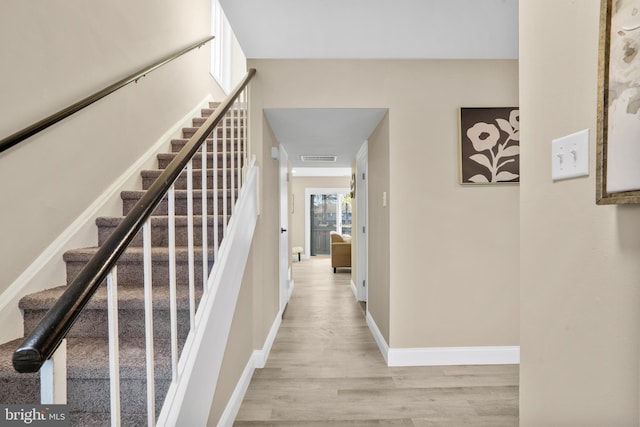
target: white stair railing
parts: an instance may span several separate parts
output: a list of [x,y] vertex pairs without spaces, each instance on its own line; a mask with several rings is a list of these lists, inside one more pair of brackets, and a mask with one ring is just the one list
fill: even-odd
[[[219,126],[214,128],[211,135],[201,146],[201,187],[202,265],[202,296],[198,306],[195,281],[194,202],[193,159],[189,160],[181,175],[186,175],[187,247],[189,316],[190,329],[180,356],[179,353],[178,318],[175,214],[175,180],[168,190],[165,197],[167,202],[169,294],[171,371],[171,383],[156,425],[192,425],[206,423],[209,407],[198,407],[202,400],[210,404],[214,392],[223,355],[257,217],[258,177],[254,158],[248,166],[248,88],[247,83],[235,98]],[[146,366],[146,414],[148,427],[156,424],[156,400],[154,358],[153,287],[152,274],[152,248],[151,217],[142,224]],[[111,426],[121,426],[121,402],[120,395],[117,267],[114,265],[107,274]],[[53,390],[55,364],[51,361],[41,371],[42,403],[54,403]],[[211,188],[208,180],[207,155],[210,142],[213,155]],[[209,194],[212,194],[212,243],[208,237]],[[208,354],[207,373],[200,371],[203,351],[216,353]],[[219,168],[218,155],[221,151],[222,168]],[[195,383],[199,384],[196,393],[192,392]],[[59,354],[64,354],[64,347],[59,347]],[[220,172],[222,176],[222,182],[217,178]]]

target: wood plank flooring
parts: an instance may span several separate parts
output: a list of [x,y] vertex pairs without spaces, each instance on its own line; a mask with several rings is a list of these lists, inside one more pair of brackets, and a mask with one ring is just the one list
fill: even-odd
[[357,427],[370,426],[480,426],[493,427],[518,425],[518,367],[514,365],[482,366],[405,367],[388,368],[366,324],[361,305],[356,302],[350,287],[350,273],[346,269],[333,274],[328,257],[313,257],[293,264],[295,288],[265,368],[256,370],[237,417],[234,426],[291,426],[310,427],[333,426]]

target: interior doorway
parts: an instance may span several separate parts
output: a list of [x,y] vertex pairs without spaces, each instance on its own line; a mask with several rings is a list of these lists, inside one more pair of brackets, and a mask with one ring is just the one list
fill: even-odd
[[347,188],[305,188],[305,243],[306,247],[310,248],[309,254],[312,256],[330,254],[330,232],[335,231],[341,234],[351,234],[351,215],[350,198],[347,197],[350,190]]
[[337,194],[312,194],[310,202],[310,242],[311,256],[320,255],[330,255],[330,234],[332,231],[344,235],[351,235],[352,212],[350,195]]

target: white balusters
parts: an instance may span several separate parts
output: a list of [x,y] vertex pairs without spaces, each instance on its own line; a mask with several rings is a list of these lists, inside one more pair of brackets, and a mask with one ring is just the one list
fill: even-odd
[[190,303],[190,327],[192,330],[195,326],[195,288],[194,265],[194,247],[193,224],[193,191],[192,168],[192,161],[189,161],[186,168],[187,192],[187,231],[188,245],[187,249],[188,269],[189,305]]
[[[236,202],[246,178],[249,162],[248,118],[248,89],[244,89],[220,124],[212,133],[212,166],[208,162],[208,150],[206,141],[201,147],[201,169],[202,279],[203,291],[207,292],[207,281],[210,274],[209,265],[218,261],[221,237],[227,232],[229,212],[233,214]],[[147,396],[147,419],[149,427],[155,425],[155,379],[153,310],[151,222],[147,220],[142,228],[143,246],[144,293]],[[170,338],[172,382],[177,382],[180,375],[179,355],[177,283],[178,279],[176,237],[176,190],[173,184],[167,194],[167,222],[169,290]],[[107,275],[109,330],[109,353],[111,404],[111,427],[120,426],[121,420],[119,361],[117,267]],[[194,330],[196,326],[195,257],[194,229],[193,164],[190,160],[182,174],[186,175],[186,230],[188,290],[190,329]],[[46,384],[52,384],[53,372],[53,362],[47,362],[43,368],[43,402],[54,402],[53,391],[44,392],[44,386],[54,389]],[[213,214],[212,235],[213,242],[209,242],[209,227],[208,213],[211,209]],[[212,206],[208,206],[208,189],[213,193]],[[208,168],[212,169],[212,186],[208,180]],[[213,254],[209,257],[208,248],[211,244]],[[219,174],[223,177],[220,183]]]
[[243,140],[243,149],[242,147],[244,161],[243,162],[243,179],[246,180],[246,176],[248,169],[248,159],[247,122],[247,90],[244,90],[241,95],[242,103],[242,120]]
[[249,156],[252,152],[249,123],[251,119],[251,114],[249,106],[250,92],[250,87],[246,87],[243,92],[245,95],[245,124],[244,122],[245,129],[245,133],[244,137],[246,142],[245,153],[245,157],[247,169],[249,165]]
[[143,260],[144,282],[144,288],[145,328],[146,357],[147,407],[147,423],[150,427],[155,425],[155,385],[154,362],[153,318],[152,275],[151,225],[148,219],[143,226]]
[[[214,264],[217,260],[219,243],[219,216],[218,179],[218,158],[219,154],[218,145],[218,129],[214,129],[213,134],[213,188],[212,186],[213,194],[213,245],[214,250],[213,253],[213,258]],[[225,163],[223,158],[223,164]]]
[[172,185],[167,195],[168,211],[168,243],[169,265],[169,282],[170,304],[170,317],[171,355],[172,381],[176,381],[178,376],[178,347],[177,324],[177,300],[176,277],[176,253],[175,220],[175,185]]
[[241,104],[238,99],[235,103],[235,105],[240,107],[237,111],[237,138],[238,142],[237,147],[237,180],[238,194],[241,187],[242,189],[242,169],[243,165],[242,158],[242,145],[243,141],[242,128],[242,111]]
[[208,231],[207,220],[208,208],[207,204],[208,190],[207,155],[207,143],[205,142],[202,146],[202,160],[201,164],[202,176],[202,196],[201,200],[202,208],[202,219],[201,223],[202,229],[202,248],[203,252],[202,257],[202,272],[203,288],[205,292],[207,288],[208,270]]
[[108,320],[109,358],[110,386],[110,403],[111,427],[119,427],[121,423],[120,418],[120,406],[121,402],[120,395],[119,345],[118,303],[117,280],[117,266],[111,270],[107,277],[107,298]]
[[230,183],[231,205],[231,214],[232,216],[235,208],[235,176],[234,171],[235,167],[234,160],[235,138],[236,136],[235,132],[234,113],[234,108],[232,107],[229,112],[227,117],[230,121],[230,125],[231,129],[230,132],[231,136],[230,141],[230,165],[229,169]]
[[222,214],[223,222],[223,236],[226,235],[227,225],[227,214],[228,210],[227,199],[227,145],[228,141],[227,136],[227,122],[226,117],[223,120],[223,127],[222,150],[223,161],[222,174],[222,206],[223,210]]

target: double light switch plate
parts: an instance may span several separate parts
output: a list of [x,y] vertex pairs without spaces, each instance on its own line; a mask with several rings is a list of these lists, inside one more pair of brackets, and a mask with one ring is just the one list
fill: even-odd
[[587,129],[556,139],[552,141],[552,177],[553,181],[575,178],[589,175],[589,130]]

